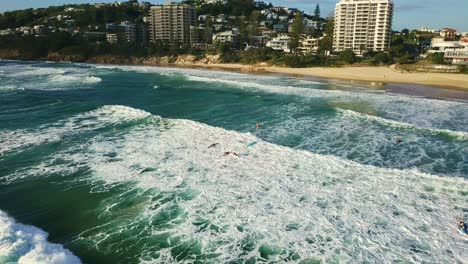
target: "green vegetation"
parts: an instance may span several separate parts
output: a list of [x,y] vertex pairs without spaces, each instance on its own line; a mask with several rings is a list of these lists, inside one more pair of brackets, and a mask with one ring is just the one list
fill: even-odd
[[348,49],[343,51],[339,54],[339,58],[346,63],[351,64],[357,61],[356,59],[356,55],[355,54],[352,50]]
[[303,22],[303,18],[302,14],[298,13],[294,16],[294,20],[292,26],[291,39],[289,44],[289,48],[294,52],[297,52],[297,48],[299,47],[300,43],[300,37],[302,33],[303,35],[304,29]]
[[[99,43],[86,39],[84,31],[105,31],[105,23],[119,23],[123,21],[142,22],[144,17],[149,15],[150,3],[140,3],[136,0],[131,0],[120,4],[94,5],[90,4],[68,5],[36,9],[17,10],[0,14],[0,29],[15,28],[25,26],[44,25],[49,32],[43,36],[25,36],[13,35],[0,37],[0,49],[6,51],[14,51],[20,54],[17,58],[28,59],[47,59],[52,54],[58,56],[69,56],[71,60],[86,61],[96,56],[109,55],[124,57],[172,57],[185,54],[195,55],[200,58],[206,55],[219,54],[222,62],[253,64],[264,62],[274,65],[281,65],[292,67],[335,66],[357,63],[367,65],[412,64],[418,59],[421,52],[430,40],[432,35],[406,29],[392,36],[391,45],[389,52],[375,52],[365,51],[366,47],[361,47],[362,56],[358,56],[351,50],[346,50],[339,53],[333,52],[334,17],[330,17],[326,19],[320,18],[320,8],[318,3],[312,16],[298,12],[274,11],[279,15],[284,15],[294,20],[291,26],[289,47],[293,53],[288,54],[265,47],[256,47],[255,38],[260,35],[260,22],[267,18],[259,11],[273,6],[272,5],[252,0],[229,0],[208,4],[202,0],[186,0],[182,2],[195,7],[198,15],[209,15],[216,16],[222,14],[228,16],[227,28],[235,27],[239,29],[241,46],[232,47],[230,43],[207,45],[202,48],[185,45],[161,43],[149,43],[142,46],[129,43],[112,44],[105,42]],[[319,27],[311,33],[313,37],[321,37],[317,54],[303,54],[299,53],[300,39],[304,31],[304,19],[311,19],[318,22]],[[420,63],[433,64],[445,64],[443,54],[430,54]],[[212,22],[209,20],[202,22],[207,29],[205,33],[208,39],[211,35]],[[68,30],[68,23],[72,23],[74,28],[79,30],[79,34],[70,34],[64,30]],[[276,19],[264,24],[271,29],[280,19]],[[241,50],[248,43],[249,50]]]
[[[59,15],[69,15],[74,21],[74,26],[83,28],[92,25],[103,25],[106,23],[119,23],[123,21],[134,21],[138,22],[143,20],[143,17],[149,13],[149,5],[144,5],[140,6],[136,0],[131,0],[115,6],[111,5],[106,5],[98,8],[91,4],[73,5],[68,5],[38,9],[34,10],[30,9],[7,12],[0,14],[0,28],[15,28],[23,26],[31,26],[37,24],[48,24],[54,27],[57,27],[65,25],[65,21],[59,21],[55,18]],[[73,11],[64,11],[68,8],[76,9]]]

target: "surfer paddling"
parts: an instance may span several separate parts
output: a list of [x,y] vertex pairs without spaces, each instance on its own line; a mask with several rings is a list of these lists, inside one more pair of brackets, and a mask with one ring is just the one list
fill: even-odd
[[226,151],[225,153],[224,151],[224,156],[231,156],[229,155],[234,156],[239,157],[239,156],[236,152],[232,151]]
[[264,125],[260,123],[256,123],[256,129],[261,129],[263,126]]
[[218,144],[219,143],[214,143],[209,146],[207,147],[209,148],[213,148],[217,146]]

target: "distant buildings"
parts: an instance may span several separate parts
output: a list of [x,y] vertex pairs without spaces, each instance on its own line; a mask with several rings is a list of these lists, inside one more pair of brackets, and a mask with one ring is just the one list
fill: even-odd
[[212,42],[212,30],[211,28],[207,28],[203,26],[190,26],[190,41],[191,45],[196,45],[211,44]]
[[444,53],[444,57],[445,61],[453,64],[466,65],[468,65],[468,47],[463,48],[465,49],[455,50],[446,50]]
[[239,48],[241,43],[241,37],[239,33],[237,31],[233,30],[229,30],[229,31],[222,32],[214,34],[212,38],[212,40],[213,44],[222,43],[230,43],[232,47]]
[[424,27],[424,26],[420,28],[419,31],[419,32],[426,33],[435,33],[436,31],[437,30],[433,29],[426,27]]
[[115,24],[111,23],[106,24],[106,38],[108,42],[113,43],[132,43],[143,46],[148,42],[148,29],[146,24],[139,24],[132,22],[128,21],[124,21],[119,24]]
[[290,49],[289,47],[290,37],[286,35],[281,35],[279,36],[274,38],[266,43],[266,47],[269,47],[273,49],[274,50],[286,52],[288,53],[292,51]]
[[299,44],[298,50],[302,53],[306,54],[311,53],[316,53],[318,50],[319,46],[319,42],[322,38],[303,37],[303,38],[300,39]]
[[456,38],[456,32],[458,32],[454,29],[449,28],[445,28],[441,30],[439,34],[440,34],[441,37],[448,40],[452,40]]
[[430,48],[428,52],[431,53],[443,53],[447,50],[454,50],[463,49],[468,47],[468,42],[458,41],[451,41],[447,40],[443,37],[439,36],[437,36],[432,39]]
[[168,4],[155,6],[151,7],[150,38],[152,42],[156,42],[160,41],[168,43],[190,44],[190,26],[194,26],[196,22],[195,10],[192,6],[184,4],[170,3]]
[[107,42],[108,42],[112,44],[117,44],[119,41],[119,35],[116,33],[106,33],[106,38]]
[[333,47],[335,51],[342,51],[349,48],[359,55],[368,50],[375,51],[384,51],[388,50],[390,43],[391,32],[393,13],[393,0],[342,0],[336,4],[335,15],[335,23]]

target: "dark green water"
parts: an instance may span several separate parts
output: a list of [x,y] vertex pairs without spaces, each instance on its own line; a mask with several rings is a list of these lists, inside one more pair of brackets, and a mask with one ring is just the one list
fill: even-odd
[[[281,77],[248,75],[225,72],[143,67],[112,67],[66,64],[5,62],[0,62],[0,210],[6,213],[0,219],[0,245],[20,241],[19,246],[0,251],[0,262],[19,262],[31,259],[32,263],[76,263],[78,258],[84,263],[284,263],[350,263],[420,262],[443,263],[467,259],[463,239],[450,222],[468,211],[468,105],[466,101],[433,99],[368,89],[346,84]],[[27,230],[21,223],[38,227],[25,233],[49,235],[48,241],[37,242],[28,236],[15,235],[14,230]],[[240,157],[222,155],[227,151],[235,151]],[[255,123],[263,123],[263,129],[256,129]]]

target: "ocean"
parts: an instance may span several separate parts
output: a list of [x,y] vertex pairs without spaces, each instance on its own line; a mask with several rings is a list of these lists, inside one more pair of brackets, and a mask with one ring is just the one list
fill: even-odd
[[343,263],[468,263],[468,237],[457,230],[457,217],[468,216],[468,101],[462,92],[448,98],[401,92],[405,87],[392,91],[391,86],[368,86],[355,83],[274,75],[251,75],[232,72],[136,66],[113,66],[60,63],[0,61],[0,263]]

